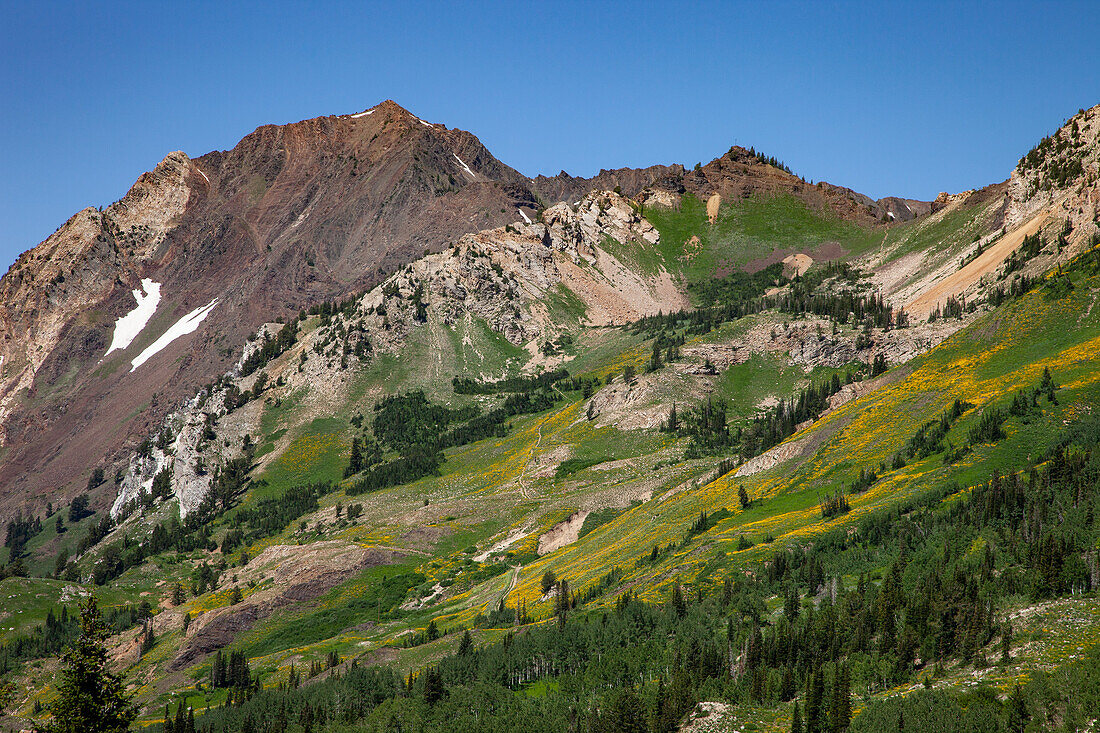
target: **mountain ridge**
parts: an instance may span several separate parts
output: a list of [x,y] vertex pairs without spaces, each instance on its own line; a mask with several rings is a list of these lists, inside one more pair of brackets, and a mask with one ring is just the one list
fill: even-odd
[[[81,364],[100,358],[84,391],[99,389],[144,424],[88,481],[89,507],[55,489],[10,524],[2,585],[16,614],[7,615],[22,721],[41,718],[54,663],[24,652],[59,626],[45,612],[87,591],[129,605],[108,644],[115,666],[137,680],[142,723],[158,726],[168,704],[203,710],[201,722],[239,728],[260,710],[337,706],[360,673],[402,680],[359,714],[371,724],[419,716],[440,728],[477,698],[462,669],[514,669],[511,679],[477,675],[479,688],[547,721],[602,720],[624,700],[672,711],[660,730],[686,729],[696,700],[721,729],[790,730],[791,699],[850,672],[869,721],[899,690],[971,695],[975,679],[994,686],[982,699],[995,710],[1023,668],[1070,672],[1062,648],[1095,648],[1096,523],[1094,493],[1100,341],[1100,106],[1078,114],[1022,158],[1006,183],[920,202],[865,199],[830,184],[808,184],[752,150],[735,149],[699,169],[623,172],[619,186],[528,212],[516,196],[495,227],[480,209],[472,231],[447,236],[357,293],[341,288],[295,311],[285,302],[355,276],[340,269],[360,223],[324,192],[365,186],[360,202],[385,190],[400,209],[457,173],[469,179],[463,189],[513,185],[476,179],[489,168],[472,143],[398,109],[310,121],[299,129],[262,128],[247,143],[198,163],[175,156],[122,208],[74,219],[61,244],[154,263],[121,285],[92,277],[82,287],[116,288],[117,307],[73,342],[42,359],[56,392]],[[177,201],[197,187],[218,214],[159,233],[164,210],[120,234],[160,179]],[[207,381],[148,408],[166,361],[181,373],[201,352],[186,347],[212,331],[223,337],[204,346],[219,357]],[[94,455],[102,404],[40,395],[60,441],[74,412],[89,422],[72,454]],[[268,259],[311,256],[331,273],[273,283]],[[286,311],[237,339],[223,316],[261,319],[282,303]],[[234,287],[204,288],[202,258],[230,270]],[[205,313],[209,319],[133,370],[144,352]],[[358,157],[388,145],[409,153],[350,174]],[[131,342],[103,357],[111,322],[125,313]],[[168,271],[196,281],[184,298],[172,290]],[[431,677],[441,670],[445,694],[429,700]],[[231,686],[217,672],[227,654],[236,672]],[[64,272],[52,295],[84,282]],[[500,202],[478,188],[464,202]],[[608,669],[629,670],[629,682],[603,677]],[[1051,625],[1050,613],[1069,608],[1073,617]],[[569,684],[592,696],[573,705]],[[584,184],[558,176],[563,194]],[[904,206],[915,218],[890,223]]]
[[[655,184],[669,191],[706,195],[745,196],[788,188],[812,202],[869,223],[879,215],[864,212],[847,189],[809,187],[740,148],[692,173],[673,166],[604,173],[600,179],[568,179],[555,188],[548,179],[528,179],[496,159],[471,133],[424,121],[390,99],[357,114],[318,117],[284,125],[261,125],[228,151],[213,151],[192,160],[180,152],[169,154],[154,170],[141,176],[124,198],[101,213],[86,208],[11,266],[0,289],[18,309],[0,315],[0,431],[9,457],[0,464],[0,482],[20,487],[28,476],[43,476],[27,489],[32,496],[45,486],[74,485],[80,462],[75,453],[58,459],[47,455],[58,445],[71,445],[76,433],[57,424],[62,415],[76,415],[80,426],[109,422],[116,437],[93,442],[95,452],[112,456],[158,421],[167,407],[227,367],[226,346],[215,345],[209,334],[218,331],[220,342],[238,342],[265,322],[288,317],[307,304],[365,290],[418,255],[454,240],[458,236],[537,215],[548,193],[573,195],[592,182],[630,181],[628,190]],[[97,371],[95,353],[106,345],[109,313],[120,315],[140,279],[153,276],[169,282],[161,308],[182,315],[217,298],[219,302],[189,342],[201,341],[178,369],[155,361],[142,370],[155,373],[138,392],[100,381],[82,388],[82,369]],[[37,292],[38,302],[11,289],[35,270],[90,274],[101,270],[100,281],[76,293],[61,281]],[[143,404],[133,394],[155,395],[151,424],[142,416],[133,428],[122,425]],[[127,405],[98,419],[96,405]],[[34,344],[29,361],[21,342],[29,336]],[[0,505],[9,507],[13,492],[5,492]],[[67,253],[57,248],[61,238],[67,238]],[[41,323],[23,323],[29,313]],[[167,348],[177,354],[180,342]]]

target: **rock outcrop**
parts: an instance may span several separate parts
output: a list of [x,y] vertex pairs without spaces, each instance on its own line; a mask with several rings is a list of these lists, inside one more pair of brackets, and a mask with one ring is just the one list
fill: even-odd
[[1069,221],[1075,234],[1074,241],[1086,241],[1096,229],[1100,215],[1100,104],[1090,109],[1080,111],[1023,157],[1013,171],[1007,186],[1005,214],[1005,225],[1011,229],[1031,219],[1043,209],[1049,210],[1058,218]]

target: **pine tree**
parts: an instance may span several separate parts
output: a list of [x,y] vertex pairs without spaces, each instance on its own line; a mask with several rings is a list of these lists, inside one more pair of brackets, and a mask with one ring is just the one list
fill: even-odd
[[634,690],[629,686],[620,689],[615,693],[603,722],[603,729],[624,733],[645,733],[645,720],[641,702]]
[[80,606],[81,635],[63,655],[58,687],[58,696],[51,706],[52,718],[37,729],[43,733],[86,733],[91,730],[100,733],[121,733],[128,730],[138,711],[125,691],[123,676],[112,673],[107,666],[107,652],[105,643],[108,633],[94,596],[89,596]]
[[352,441],[350,459],[350,463],[348,469],[348,474],[351,475],[360,472],[363,467],[363,460],[361,446],[361,440],[356,436]]
[[848,668],[846,664],[835,668],[832,701],[830,708],[830,720],[833,733],[842,733],[848,729],[851,721],[850,678]]
[[682,618],[686,612],[686,605],[682,589],[679,583],[675,583],[673,588],[672,599],[672,606],[677,616]]
[[647,372],[654,372],[659,370],[663,366],[661,353],[661,349],[659,343],[660,339],[656,339],[653,344],[652,353],[646,368]]
[[155,635],[152,629],[151,623],[147,621],[144,626],[141,642],[141,655],[143,655],[152,649],[155,644]]
[[791,730],[791,733],[803,733],[803,724],[800,706],[796,700],[794,707]]
[[743,485],[739,485],[738,492],[739,501],[742,509],[745,510],[751,507],[752,502],[747,493]]
[[186,714],[183,699],[178,704],[173,727],[176,733],[186,733]]
[[655,733],[663,733],[664,729],[663,724],[666,691],[663,677],[659,676],[656,690],[652,700],[652,704],[649,713],[649,729]]
[[212,688],[218,688],[227,686],[225,668],[225,661],[221,650],[217,650],[212,662],[210,683]]
[[1012,692],[1009,696],[1006,704],[1007,708],[1007,729],[1013,733],[1023,733],[1031,718],[1026,701],[1018,683]]
[[442,676],[438,668],[430,667],[424,672],[424,702],[430,706],[433,705],[443,697],[445,691],[443,685]]
[[666,426],[666,431],[672,433],[678,432],[680,428],[680,421],[677,412],[676,404],[674,403],[670,411]]
[[557,586],[557,593],[555,605],[555,613],[560,627],[564,628],[567,619],[568,613],[572,606],[568,580],[563,578],[558,581]]
[[824,697],[824,682],[821,670],[817,668],[811,676],[810,687],[807,695],[806,708],[806,733],[825,733],[822,705]]
[[792,583],[788,588],[784,598],[784,614],[788,621],[793,622],[797,620],[801,611],[801,600],[797,588]]

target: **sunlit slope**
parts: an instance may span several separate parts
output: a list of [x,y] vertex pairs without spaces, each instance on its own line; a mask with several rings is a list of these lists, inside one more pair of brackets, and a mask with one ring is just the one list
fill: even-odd
[[[632,585],[645,596],[659,597],[662,587],[676,577],[686,581],[707,578],[715,568],[748,566],[771,555],[784,542],[811,542],[814,534],[830,526],[851,523],[866,512],[894,504],[948,481],[967,486],[987,479],[991,472],[1024,469],[1028,458],[1040,455],[1064,420],[1085,410],[1100,394],[1100,312],[1093,307],[1100,291],[1100,278],[1073,273],[1074,290],[1057,297],[1049,284],[983,317],[929,353],[896,370],[893,382],[858,400],[842,406],[791,438],[785,446],[798,446],[803,454],[766,471],[739,478],[732,473],[698,488],[687,489],[629,511],[566,548],[524,568],[516,594],[534,604],[539,597],[538,578],[548,568],[582,590],[617,564],[627,572],[622,585]],[[924,422],[934,419],[960,398],[976,405],[957,420],[948,436],[949,445],[962,446],[985,408],[995,403],[1005,410],[1016,390],[1037,386],[1046,367],[1060,386],[1056,405],[1044,404],[1042,416],[1025,421],[1010,417],[1005,424],[1006,439],[979,447],[951,466],[938,454],[890,471],[891,459]],[[822,521],[818,500],[851,484],[862,468],[877,468],[886,463],[885,475],[866,492],[848,496],[853,511],[830,521]],[[681,547],[681,541],[702,510],[711,513],[724,509],[733,515]],[[651,566],[646,560],[654,545],[678,545]],[[743,485],[754,502],[749,511],[740,510],[736,486]],[[736,543],[742,535],[756,546],[738,552]]]

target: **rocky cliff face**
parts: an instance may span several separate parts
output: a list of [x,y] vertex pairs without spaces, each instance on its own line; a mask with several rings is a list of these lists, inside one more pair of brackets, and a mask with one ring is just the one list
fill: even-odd
[[[422,120],[390,101],[361,113],[258,128],[230,151],[213,152],[194,160],[175,152],[137,181],[125,198],[101,212],[90,208],[77,214],[42,244],[20,257],[0,283],[0,435],[5,451],[0,467],[0,515],[66,500],[81,488],[89,471],[106,459],[109,468],[125,463],[135,444],[204,383],[225,372],[247,336],[262,324],[320,301],[368,289],[401,266],[462,236],[537,213],[538,205],[523,176],[496,160],[472,134]],[[159,285],[160,304],[129,345],[104,357],[120,317],[132,310],[143,279]],[[182,334],[135,369],[130,361],[173,327]],[[202,308],[209,310],[191,332],[183,326]]]
[[1005,222],[1010,229],[1030,219],[1044,209],[1069,222],[1077,235],[1094,233],[1100,218],[1100,104],[1088,110],[1079,111],[1058,130],[1044,139],[1019,161],[1007,184]]
[[63,355],[71,358],[73,350],[91,353],[106,345],[100,322],[104,314],[96,311],[114,292],[138,285],[135,276],[150,259],[185,209],[191,194],[190,179],[197,177],[197,170],[183,152],[169,154],[154,170],[141,176],[124,198],[102,211],[88,207],[72,217],[39,246],[23,254],[0,281],[0,423],[0,443],[7,442],[8,418],[21,403],[37,396],[36,377],[52,355],[56,358],[55,370],[64,371],[70,358],[56,359],[63,332],[71,342]]

